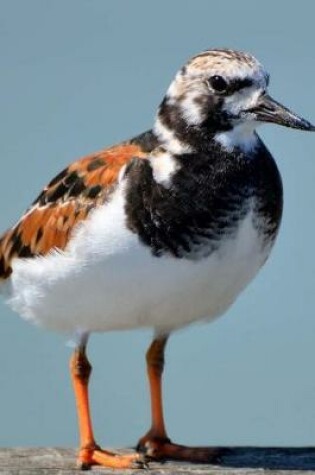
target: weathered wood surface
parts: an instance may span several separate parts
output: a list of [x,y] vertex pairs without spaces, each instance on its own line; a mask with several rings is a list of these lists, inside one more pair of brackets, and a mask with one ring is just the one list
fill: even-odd
[[[150,462],[148,469],[126,470],[113,471],[108,469],[94,467],[89,473],[93,475],[99,474],[134,475],[216,475],[262,475],[267,472],[273,475],[306,474],[315,473],[315,448],[247,448],[231,448],[221,459],[219,465],[200,465],[187,463],[167,462],[163,464]],[[71,449],[47,448],[20,448],[8,449],[2,448],[0,452],[0,475],[71,475],[83,473],[76,468],[75,459],[75,450]]]

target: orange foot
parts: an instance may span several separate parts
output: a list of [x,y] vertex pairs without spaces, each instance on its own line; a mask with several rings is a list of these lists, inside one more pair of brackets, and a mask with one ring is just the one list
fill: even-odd
[[102,450],[99,446],[95,445],[94,447],[88,448],[80,449],[78,460],[78,464],[81,470],[89,470],[92,465],[99,465],[104,466],[108,468],[126,469],[139,468],[146,468],[145,457],[141,454],[137,453],[133,454],[127,454],[123,455],[117,454],[104,450]]
[[138,443],[137,450],[142,453],[151,460],[157,460],[161,461],[166,460],[170,460],[185,461],[195,463],[215,463],[219,461],[224,449],[212,447],[189,447],[172,443],[169,439],[143,437]]

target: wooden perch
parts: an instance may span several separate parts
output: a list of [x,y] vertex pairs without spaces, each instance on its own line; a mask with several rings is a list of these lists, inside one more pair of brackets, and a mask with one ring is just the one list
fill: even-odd
[[[148,469],[114,471],[103,468],[93,467],[90,474],[109,474],[123,475],[127,474],[138,475],[206,475],[251,475],[268,473],[286,475],[292,474],[315,473],[315,448],[255,448],[243,447],[241,448],[230,448],[222,458],[218,465],[202,465],[172,462],[161,463],[151,462]],[[75,466],[76,454],[74,449],[44,448],[1,448],[0,453],[0,475],[77,475],[81,473]]]

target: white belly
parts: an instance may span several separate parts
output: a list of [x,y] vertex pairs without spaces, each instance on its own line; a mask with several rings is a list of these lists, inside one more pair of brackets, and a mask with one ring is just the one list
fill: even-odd
[[252,212],[240,223],[238,231],[234,237],[223,243],[219,249],[206,258],[196,261],[165,256],[153,257],[149,248],[141,244],[135,234],[125,229],[122,192],[116,192],[111,202],[93,213],[87,222],[81,225],[65,253],[55,252],[45,257],[13,261],[13,274],[1,289],[11,307],[23,317],[35,323],[54,330],[70,332],[81,331],[102,331],[148,327],[153,327],[160,331],[169,331],[204,318],[213,319],[225,311],[254,276],[267,258],[271,246],[264,246],[252,224]]

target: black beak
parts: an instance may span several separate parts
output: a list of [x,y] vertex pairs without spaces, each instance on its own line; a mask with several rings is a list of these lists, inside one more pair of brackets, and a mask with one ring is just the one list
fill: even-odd
[[255,116],[255,120],[263,122],[275,123],[283,126],[309,131],[315,131],[315,127],[311,123],[295,114],[287,108],[281,104],[276,101],[268,95],[262,95],[259,100],[256,106],[247,111]]

